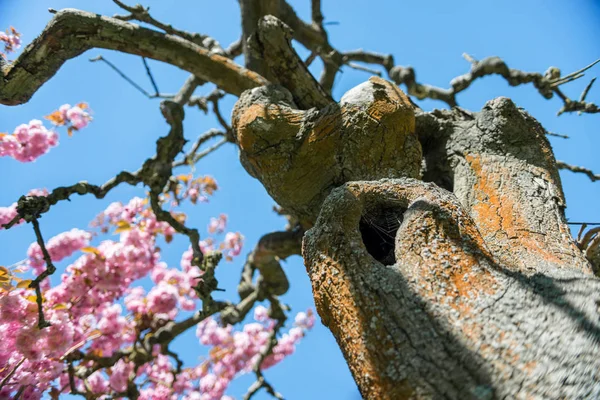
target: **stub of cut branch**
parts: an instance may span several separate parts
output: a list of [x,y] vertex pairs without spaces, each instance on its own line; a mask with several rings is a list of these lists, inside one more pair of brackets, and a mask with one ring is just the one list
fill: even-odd
[[[370,399],[430,398],[483,399],[522,397],[543,398],[594,397],[600,395],[599,349],[600,327],[597,308],[599,280],[574,268],[545,268],[546,273],[528,276],[496,262],[495,254],[487,247],[478,227],[455,196],[433,184],[409,179],[350,182],[332,191],[326,200],[314,227],[307,231],[303,244],[303,257],[311,280],[317,308],[324,324],[330,328],[342,350],[363,397]],[[562,379],[568,376],[570,384],[565,386]]]
[[402,176],[419,177],[421,164],[421,147],[414,132],[414,109],[408,98],[393,83],[375,77],[347,92],[337,104],[332,104],[320,110],[299,111],[290,92],[281,86],[267,86],[245,92],[235,105],[232,124],[240,150],[240,158],[247,171],[262,182],[269,193],[286,211],[298,217],[304,226],[310,226],[315,220],[324,199],[331,189],[347,181]]
[[240,95],[244,90],[267,84],[267,80],[256,73],[242,67],[224,56],[212,53],[208,50],[182,38],[145,28],[135,24],[96,14],[72,9],[58,11],[40,36],[24,49],[21,55],[11,64],[3,66],[0,78],[0,104],[15,105],[24,103],[48,80],[57,72],[64,62],[92,48],[104,48],[141,56],[165,62],[192,73],[199,78],[213,83],[229,93]]

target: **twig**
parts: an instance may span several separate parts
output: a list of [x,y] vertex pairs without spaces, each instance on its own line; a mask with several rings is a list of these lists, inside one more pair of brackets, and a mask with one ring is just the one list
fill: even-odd
[[257,379],[250,387],[244,396],[244,400],[250,400],[262,387],[274,398],[283,400],[283,397],[280,393],[276,392],[270,383],[266,381],[261,368],[264,361],[272,352],[277,343],[277,335],[279,331],[285,323],[286,318],[281,305],[276,298],[270,298],[271,305],[270,316],[278,321],[277,322],[272,331],[269,337],[267,345],[260,353],[259,357],[253,369]]
[[201,152],[195,155],[192,161],[193,165],[199,161],[222,146],[231,141],[227,138],[224,138],[213,145],[207,148]]
[[212,46],[206,46],[207,39],[212,39],[208,36],[197,33],[192,33],[174,28],[172,25],[163,23],[153,18],[149,13],[149,8],[144,8],[142,5],[138,4],[132,7],[125,4],[119,0],[113,0],[113,2],[123,9],[132,14],[125,16],[114,16],[114,18],[126,21],[135,20],[147,23],[164,31],[169,34],[181,37],[203,47],[207,47],[208,50],[222,52],[224,51],[215,40],[209,41]]
[[598,59],[586,66],[565,76],[557,78],[551,81],[552,82],[552,86],[557,87],[565,83],[567,83],[577,79],[583,76],[583,72],[584,72],[600,62],[600,59]]
[[593,85],[596,80],[596,77],[593,77],[585,88],[580,97],[579,103],[580,102],[584,102],[586,98],[589,91]]
[[243,50],[243,45],[241,37],[240,39],[239,39],[232,43],[224,50],[225,54],[228,58],[233,59],[242,54]]
[[219,95],[212,98],[211,99],[213,106],[213,111],[216,116],[218,121],[220,124],[225,130],[230,138],[233,134],[233,133],[232,129],[226,121],[221,114],[219,107],[219,101],[225,94],[224,92],[220,91],[219,90]]
[[382,74],[380,71],[369,68],[352,62],[349,62],[345,65],[347,65],[351,68],[358,70],[359,70],[373,74],[379,76],[383,75]]
[[160,92],[158,88],[152,73],[145,57],[141,57],[148,76],[155,91],[155,97],[160,97]]
[[45,245],[38,222],[37,217],[34,217],[31,221],[36,237],[37,242],[41,249],[46,266],[46,269],[30,283],[29,288],[35,289],[36,295],[36,301],[38,308],[38,327],[40,330],[50,326],[51,324],[45,320],[43,309],[43,299],[40,286],[41,282],[56,271],[56,267],[53,265],[51,257]]
[[26,358],[24,356],[0,382],[0,390],[8,383],[11,378],[15,373],[20,366],[22,365]]
[[191,150],[186,154],[182,160],[177,161],[173,163],[173,167],[177,167],[185,165],[190,165],[195,163],[195,158],[197,155],[196,153],[202,144],[211,139],[220,136],[226,136],[226,132],[220,131],[213,128],[198,137]]
[[[594,239],[600,231],[600,227],[589,229],[577,243],[578,247],[583,250],[589,247],[590,244]],[[585,225],[582,225],[582,229],[580,230],[583,230]]]
[[569,139],[570,137],[567,135],[561,134],[550,132],[546,132],[546,135],[550,136],[557,137],[565,139]]
[[567,224],[572,225],[600,225],[600,222],[567,222]]
[[[89,59],[90,62],[96,62],[101,61],[107,64],[111,68],[119,75],[131,85],[144,95],[149,98],[156,98],[162,96],[158,92],[154,95],[151,94],[144,89],[130,78],[117,67],[112,63],[106,59],[101,55],[97,55],[99,56]],[[145,65],[147,65],[144,57],[142,57]],[[164,98],[173,97],[169,96],[167,97],[162,97]]]
[[595,173],[591,170],[590,169],[578,166],[571,165],[566,163],[562,161],[556,161],[557,168],[562,169],[568,170],[572,172],[578,173],[582,173],[589,177],[589,179],[593,182],[600,180],[600,175]]

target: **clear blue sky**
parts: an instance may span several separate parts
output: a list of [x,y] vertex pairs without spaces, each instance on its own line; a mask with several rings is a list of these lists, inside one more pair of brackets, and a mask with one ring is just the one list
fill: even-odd
[[[341,50],[365,49],[393,54],[397,64],[414,66],[420,82],[446,87],[452,78],[467,71],[470,65],[460,56],[464,51],[479,59],[493,55],[501,56],[511,67],[542,72],[552,65],[567,73],[581,68],[600,56],[600,2],[594,0],[566,2],[559,0],[496,1],[462,0],[411,1],[381,0],[357,1],[323,0],[326,20],[340,23],[328,27],[332,45]],[[150,90],[140,58],[102,50],[92,50],[71,61],[25,105],[16,107],[0,106],[0,132],[11,132],[18,124],[42,117],[63,104],[87,101],[93,109],[95,119],[91,126],[69,138],[61,133],[60,145],[34,163],[22,164],[10,159],[0,159],[0,205],[6,206],[31,189],[45,187],[49,189],[83,180],[100,184],[121,170],[133,170],[154,153],[156,139],[169,131],[154,100],[147,100],[105,66],[88,62],[89,58],[101,53]],[[204,231],[209,218],[223,212],[229,214],[231,230],[242,232],[246,238],[246,250],[250,250],[262,234],[283,228],[286,222],[271,211],[273,203],[260,184],[243,171],[233,144],[201,161],[197,173],[214,175],[221,187],[211,202],[186,209],[191,215],[188,221]],[[599,115],[555,115],[561,104],[559,99],[545,100],[530,86],[511,88],[501,78],[489,77],[478,81],[457,99],[462,107],[477,111],[488,100],[498,96],[507,96],[526,109],[549,130],[571,136],[569,140],[550,138],[558,159],[588,167],[600,172],[600,161],[597,154],[600,147]],[[334,339],[325,327],[318,325],[300,345],[298,352],[265,374],[271,383],[289,399],[321,398],[356,399],[359,395]],[[143,2],[152,7],[152,16],[183,29],[209,34],[226,46],[240,36],[238,4],[235,0],[208,1],[154,1]],[[28,43],[40,32],[50,18],[47,8],[76,7],[108,15],[119,12],[110,0],[87,2],[71,0],[0,0],[0,30],[13,25],[23,33],[23,42]],[[39,221],[47,239],[73,227],[86,228],[90,220],[110,202],[144,194],[141,188],[121,187],[101,201],[88,197],[74,197],[72,202],[57,205]],[[592,183],[585,177],[566,172],[561,174],[568,202],[567,215],[571,220],[600,221],[597,203],[600,193],[600,183]],[[313,306],[310,285],[300,256],[287,261],[285,267],[292,286],[285,299],[297,312]],[[28,247],[34,238],[31,226],[22,226],[0,233],[0,265],[9,265],[24,258]],[[150,62],[161,92],[175,92],[189,74],[173,67]],[[244,257],[219,266],[218,276],[230,299],[235,299],[235,288]],[[213,116],[189,109],[185,120],[186,136],[192,138],[217,124]],[[345,68],[334,89],[334,96],[339,99],[345,91],[367,79],[369,74]],[[191,332],[178,341],[176,348],[189,366],[203,353]],[[181,237],[163,252],[167,262],[175,266],[188,243]],[[565,92],[577,99],[589,78],[600,74],[598,65],[583,80],[567,85]],[[254,378],[248,376],[235,382],[229,393],[239,399]],[[300,15],[307,18],[310,10],[310,0],[291,1]],[[427,110],[446,105],[433,101],[423,101],[418,104]],[[600,85],[591,91],[588,100],[600,103]],[[228,113],[235,99],[229,95],[222,109]],[[198,89],[197,94],[209,93],[209,86]]]

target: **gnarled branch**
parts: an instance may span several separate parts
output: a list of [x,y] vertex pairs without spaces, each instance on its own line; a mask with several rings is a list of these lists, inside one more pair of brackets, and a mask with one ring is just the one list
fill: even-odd
[[244,90],[267,84],[267,80],[258,74],[240,66],[224,56],[212,53],[205,48],[176,36],[166,34],[116,19],[73,9],[66,9],[56,13],[40,36],[27,46],[14,63],[3,67],[0,79],[0,104],[15,105],[24,103],[48,80],[57,72],[64,62],[92,48],[104,48],[141,56],[165,62],[190,72],[202,80],[210,81],[229,93],[240,95]]

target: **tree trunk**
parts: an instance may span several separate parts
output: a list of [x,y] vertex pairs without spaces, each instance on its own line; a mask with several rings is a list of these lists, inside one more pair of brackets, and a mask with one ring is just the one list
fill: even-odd
[[297,110],[292,93],[277,85],[245,91],[236,105],[233,118],[243,165],[289,213],[297,215],[307,230],[302,248],[319,315],[337,339],[363,396],[372,399],[433,398],[471,399],[514,398],[591,398],[600,396],[599,325],[600,281],[594,277],[590,263],[572,239],[564,217],[565,201],[551,148],[539,123],[504,97],[488,102],[480,113],[472,113],[456,108],[451,111],[416,112],[406,96],[392,84],[376,77],[344,94],[340,103],[319,109]]

